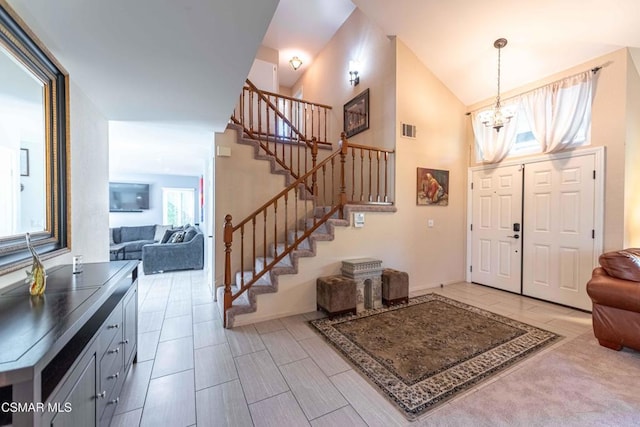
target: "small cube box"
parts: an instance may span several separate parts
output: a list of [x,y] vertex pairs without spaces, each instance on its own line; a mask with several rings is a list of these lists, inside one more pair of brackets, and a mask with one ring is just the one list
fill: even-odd
[[317,278],[317,309],[324,311],[332,318],[335,316],[348,313],[356,314],[356,281],[341,275],[329,276]]
[[382,274],[382,300],[383,304],[388,306],[408,302],[408,284],[409,282],[408,273],[388,268],[384,268]]

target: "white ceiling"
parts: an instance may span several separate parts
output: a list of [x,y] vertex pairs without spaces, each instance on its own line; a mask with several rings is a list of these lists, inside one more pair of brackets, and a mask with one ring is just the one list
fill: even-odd
[[[121,0],[99,1],[73,0],[7,0],[70,73],[72,80],[85,92],[107,119],[128,123],[133,136],[123,135],[127,124],[119,123],[110,138],[111,148],[126,147],[134,151],[113,157],[111,169],[134,165],[128,159],[137,158],[137,172],[143,167],[139,156],[164,153],[201,153],[189,140],[210,148],[213,132],[223,130],[260,44],[280,50],[280,84],[291,87],[353,10],[355,4],[389,35],[397,35],[422,61],[466,106],[495,96],[497,51],[492,47],[495,39],[505,37],[510,41],[503,51],[502,87],[505,91],[542,78],[622,47],[632,47],[632,56],[640,63],[640,0],[522,0],[509,2],[504,0],[393,0],[281,0],[277,10],[278,0]],[[163,161],[161,167],[176,166],[184,158],[186,167],[195,156],[172,156],[171,162]],[[287,61],[295,54],[303,58],[304,64],[298,72],[291,71]],[[150,140],[150,146],[134,147]]]
[[8,0],[10,4],[26,22],[67,70],[72,78],[108,119],[172,123],[218,131],[224,130],[234,105],[279,0],[217,0],[111,0],[107,1],[67,0]]
[[540,79],[623,47],[640,47],[640,0],[522,0],[516,1],[494,0],[394,0],[392,4],[387,0],[351,0],[388,34],[398,36],[447,87],[467,106],[494,96],[496,91],[497,52],[492,43],[499,37],[508,38],[508,44],[502,51],[502,89],[506,91]]
[[[263,41],[262,45],[279,51],[279,70],[278,74],[280,86],[291,87],[313,62],[314,57],[322,50],[353,11],[355,7],[350,0],[280,0],[280,1]],[[296,71],[291,68],[289,61],[294,56],[298,56],[304,64]]]
[[107,1],[65,0],[8,0],[10,5],[38,36],[69,73],[71,78],[109,120],[123,121],[112,126],[110,138],[110,173],[156,173],[186,175],[200,175],[212,144],[213,133],[224,131],[236,100],[279,0],[213,0],[111,0]]

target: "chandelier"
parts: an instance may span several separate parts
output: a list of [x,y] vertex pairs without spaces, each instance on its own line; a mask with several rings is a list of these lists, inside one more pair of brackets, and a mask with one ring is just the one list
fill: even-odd
[[513,113],[502,107],[500,96],[501,49],[507,45],[507,40],[504,38],[499,38],[494,43],[494,47],[498,50],[497,83],[497,93],[495,106],[492,111],[486,111],[481,120],[484,125],[492,128],[499,132],[506,122],[507,124],[513,116]]
[[297,56],[295,56],[291,58],[289,62],[293,70],[296,71],[299,69],[302,64],[302,60]]

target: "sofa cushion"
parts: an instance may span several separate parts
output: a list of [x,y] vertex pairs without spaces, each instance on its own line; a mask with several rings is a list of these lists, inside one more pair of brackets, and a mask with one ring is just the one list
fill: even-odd
[[185,229],[184,243],[192,240],[194,236],[198,234],[198,230],[195,227],[191,226],[189,228]]
[[172,225],[156,225],[155,228],[154,238],[153,239],[157,242],[161,242],[165,235],[166,231],[172,228]]
[[109,228],[109,233],[110,243],[109,241],[110,246],[116,244],[116,242],[114,240],[114,230],[113,228]]
[[152,240],[138,240],[140,241],[125,242],[125,254],[128,254],[132,252],[137,252],[142,251],[142,248],[144,245],[156,243]]
[[121,231],[120,227],[116,227],[116,228],[111,229],[112,231],[111,235],[112,233],[113,242],[117,244],[122,242],[121,237]]
[[149,226],[140,226],[122,227],[120,228],[121,238],[121,242],[126,242],[142,240],[153,240],[155,233],[155,225],[151,225]]
[[600,265],[604,268],[608,275],[617,278],[636,282],[640,282],[640,248],[630,248],[622,250],[609,252],[602,254],[599,258]]

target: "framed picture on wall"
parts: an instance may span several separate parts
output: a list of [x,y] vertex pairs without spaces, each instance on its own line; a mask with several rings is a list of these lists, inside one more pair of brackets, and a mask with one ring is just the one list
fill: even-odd
[[449,176],[449,171],[425,168],[417,168],[417,205],[425,205],[448,206]]
[[347,137],[348,138],[361,132],[369,128],[369,88],[348,102],[344,106],[344,131]]

